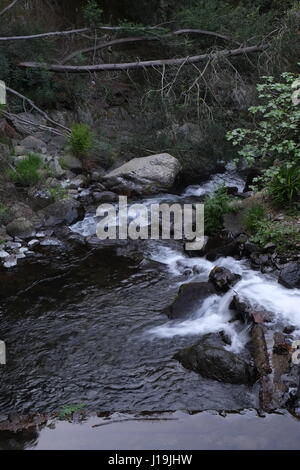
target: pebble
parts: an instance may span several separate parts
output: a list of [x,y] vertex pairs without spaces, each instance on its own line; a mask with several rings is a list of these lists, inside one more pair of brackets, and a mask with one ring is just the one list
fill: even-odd
[[8,258],[10,256],[9,253],[3,250],[1,250],[0,253],[0,258],[3,259]]
[[28,241],[28,245],[31,249],[32,248],[35,246],[40,244],[40,241],[36,239],[31,240],[29,243]]
[[9,268],[14,267],[17,265],[17,258],[14,256],[9,256],[6,260],[3,265],[5,268]]

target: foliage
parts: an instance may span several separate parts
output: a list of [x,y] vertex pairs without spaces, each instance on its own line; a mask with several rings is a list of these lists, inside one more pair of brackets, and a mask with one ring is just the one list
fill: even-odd
[[254,129],[246,128],[238,128],[228,132],[227,137],[232,142],[234,146],[243,146],[239,152],[240,157],[244,157],[249,164],[253,164],[256,158],[260,157],[267,163],[272,163],[277,157],[280,161],[284,160],[299,161],[300,155],[299,127],[300,119],[300,109],[295,106],[292,99],[293,93],[293,83],[300,77],[295,74],[285,72],[281,76],[284,81],[277,83],[272,76],[264,77],[264,83],[257,86],[261,103],[259,106],[250,107],[249,110],[254,117],[258,117],[259,121]]
[[251,234],[255,233],[259,227],[260,223],[266,219],[266,212],[265,208],[261,205],[260,204],[256,204],[247,210],[243,220],[243,224],[245,228],[245,230]]
[[59,411],[58,415],[60,420],[63,420],[72,418],[73,414],[82,410],[85,406],[84,404],[66,404],[68,405],[64,405]]
[[278,167],[279,168],[274,167],[274,173],[272,178],[267,185],[267,189],[272,201],[275,206],[282,207],[289,205],[296,201],[300,199],[300,166],[295,164],[288,162]]
[[72,152],[78,157],[82,159],[87,158],[92,150],[94,139],[93,133],[88,125],[83,123],[77,123],[72,126],[71,131],[71,135],[69,141],[71,148]]
[[183,7],[178,15],[178,19],[183,26],[209,30],[232,35],[238,40],[257,41],[257,39],[265,35],[274,28],[274,20],[275,16],[274,11],[261,12],[260,5],[256,5],[255,2],[242,1],[234,4],[221,0],[195,0],[187,6]]
[[89,0],[86,6],[85,6],[83,14],[84,14],[84,18],[87,24],[92,27],[96,27],[100,25],[101,25],[103,11],[98,5],[97,1],[95,0]]
[[223,185],[210,196],[206,198],[205,203],[204,209],[205,215],[205,232],[207,235],[211,235],[215,233],[222,228],[224,215],[230,211],[230,197],[228,196],[226,188]]
[[8,207],[1,203],[0,204],[0,225],[4,224],[8,222],[9,216],[10,215]]
[[40,155],[33,153],[29,153],[25,158],[17,163],[14,169],[9,170],[9,175],[14,182],[23,186],[32,186],[36,184],[40,181],[41,177],[38,170],[42,168],[43,163]]
[[300,150],[299,128],[300,120],[300,110],[298,104],[298,94],[297,83],[299,83],[299,75],[285,72],[281,76],[283,82],[276,82],[273,76],[264,77],[264,83],[257,86],[261,103],[257,106],[249,108],[250,113],[259,119],[254,128],[239,128],[227,133],[227,138],[236,146],[240,146],[239,155],[251,166],[257,160],[262,168],[262,175],[254,179],[254,189],[265,187],[275,205],[282,206],[286,204],[290,204],[298,198],[299,194],[300,177],[299,172]]
[[299,243],[299,231],[293,226],[285,225],[279,222],[274,222],[264,219],[257,223],[257,225],[255,234],[251,237],[251,241],[263,247],[268,243],[275,243],[277,252],[286,252],[290,248],[294,246]]
[[49,192],[51,197],[54,201],[58,201],[63,199],[67,197],[67,191],[63,186],[59,185],[52,187],[49,188]]

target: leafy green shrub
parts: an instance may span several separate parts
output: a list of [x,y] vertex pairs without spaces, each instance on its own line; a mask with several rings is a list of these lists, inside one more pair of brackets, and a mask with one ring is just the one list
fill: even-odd
[[265,208],[262,205],[258,204],[253,206],[247,210],[243,220],[243,224],[246,231],[250,233],[255,233],[258,227],[263,220],[266,220],[266,216],[267,217]]
[[287,163],[275,169],[273,178],[270,181],[267,188],[272,201],[275,205],[279,207],[283,207],[291,204],[300,198],[300,169],[299,165],[295,165],[292,163]]
[[257,86],[258,93],[262,104],[249,108],[250,113],[259,118],[255,128],[238,128],[227,133],[228,140],[232,141],[234,146],[242,146],[238,153],[243,158],[250,164],[253,164],[256,158],[259,156],[268,167],[277,159],[280,161],[291,161],[296,163],[300,157],[300,143],[299,134],[300,112],[299,108],[293,103],[293,84],[299,79],[298,75],[290,73],[282,73],[283,82],[276,83],[273,76],[264,77],[264,83]]
[[277,252],[286,252],[290,248],[294,246],[299,243],[299,233],[294,226],[285,225],[279,222],[273,222],[265,219],[258,222],[256,228],[255,234],[251,237],[251,241],[263,247],[270,242],[275,244]]
[[26,156],[26,158],[20,161],[16,164],[15,169],[9,171],[9,175],[13,181],[23,186],[32,186],[36,184],[40,181],[41,177],[38,170],[42,168],[43,164],[42,160],[39,154],[31,153]]
[[261,176],[253,180],[255,189],[262,187],[267,188],[272,201],[278,206],[289,204],[296,200],[299,195],[300,178],[299,173],[300,147],[299,129],[300,119],[300,109],[297,105],[296,86],[299,81],[299,75],[291,73],[282,73],[283,82],[276,83],[274,77],[264,77],[264,83],[257,86],[261,102],[259,106],[249,108],[250,113],[259,119],[254,128],[239,128],[227,133],[227,138],[236,146],[240,147],[239,154],[250,166],[257,160],[262,169]]
[[88,125],[81,123],[77,123],[72,126],[71,130],[71,134],[69,142],[70,142],[72,152],[79,158],[83,159],[88,157],[93,147],[94,137]]
[[205,232],[207,235],[211,235],[215,233],[222,228],[224,215],[230,211],[230,198],[225,187],[221,186],[222,187],[218,188],[212,196],[206,198],[205,203],[204,209],[205,217]]

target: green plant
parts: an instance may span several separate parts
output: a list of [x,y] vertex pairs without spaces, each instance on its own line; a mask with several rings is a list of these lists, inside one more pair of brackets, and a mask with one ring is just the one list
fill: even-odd
[[9,218],[9,211],[8,207],[1,203],[0,204],[0,225],[7,223]]
[[258,227],[262,221],[266,220],[267,215],[266,212],[265,208],[261,205],[260,204],[256,204],[248,209],[243,219],[243,225],[246,231],[252,234],[256,232]]
[[227,139],[232,141],[233,145],[241,147],[239,151],[239,156],[245,159],[249,164],[253,164],[258,156],[262,160],[262,164],[269,168],[275,160],[284,161],[299,162],[300,154],[299,126],[300,122],[300,109],[295,104],[293,99],[294,93],[294,83],[299,79],[299,75],[285,72],[281,76],[284,81],[277,83],[272,76],[264,77],[264,83],[257,86],[261,105],[249,108],[250,113],[259,118],[254,128],[238,128],[227,133]]
[[299,165],[295,165],[291,162],[287,162],[278,168],[275,168],[274,174],[267,187],[268,192],[274,204],[279,207],[283,207],[287,205],[290,205],[294,202],[299,199],[300,193],[300,169]]
[[67,191],[63,186],[59,185],[52,187],[49,188],[49,192],[51,197],[54,201],[58,201],[63,199],[67,197]]
[[225,187],[221,186],[222,187],[218,188],[212,196],[206,198],[205,203],[204,209],[205,217],[205,232],[207,235],[211,235],[215,233],[222,228],[224,215],[230,211],[230,198]]
[[255,6],[255,1],[248,2],[247,0],[229,3],[228,1],[218,0],[195,0],[186,4],[178,15],[178,19],[183,26],[213,31],[222,32],[233,35],[238,39],[243,39],[257,41],[257,38],[261,37],[271,30],[275,15],[274,10],[261,13],[260,3]]
[[81,411],[85,406],[84,404],[66,404],[68,405],[64,405],[59,411],[58,416],[60,420],[69,419],[71,419],[74,413]]
[[256,226],[255,234],[251,237],[251,241],[263,247],[270,242],[276,244],[276,251],[284,253],[290,248],[294,246],[299,243],[299,231],[293,226],[285,225],[279,222],[273,222],[265,219],[258,222]]
[[14,169],[9,170],[9,175],[14,182],[23,186],[32,186],[36,184],[40,181],[41,177],[39,170],[43,167],[43,162],[41,156],[37,154],[33,153],[29,153],[25,158],[17,163]]
[[101,24],[103,10],[99,7],[97,1],[95,0],[89,0],[83,11],[84,18],[87,24],[92,27],[99,27]]
[[94,138],[93,134],[89,126],[83,123],[77,123],[72,126],[71,131],[71,135],[69,141],[71,148],[72,152],[78,157],[82,159],[88,157],[91,151],[93,146]]

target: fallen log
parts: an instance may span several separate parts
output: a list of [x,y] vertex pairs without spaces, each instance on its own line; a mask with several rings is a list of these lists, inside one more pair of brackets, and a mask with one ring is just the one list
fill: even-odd
[[209,54],[204,54],[188,57],[173,59],[168,59],[144,61],[126,63],[86,65],[84,66],[59,65],[36,62],[23,62],[18,64],[19,67],[24,68],[30,68],[45,69],[53,72],[64,73],[66,72],[71,73],[85,73],[107,71],[112,71],[136,69],[141,69],[158,66],[177,66],[191,64],[226,57],[232,57],[252,53],[261,52],[267,49],[270,45],[264,44],[259,46],[252,46],[230,50],[224,50]]

